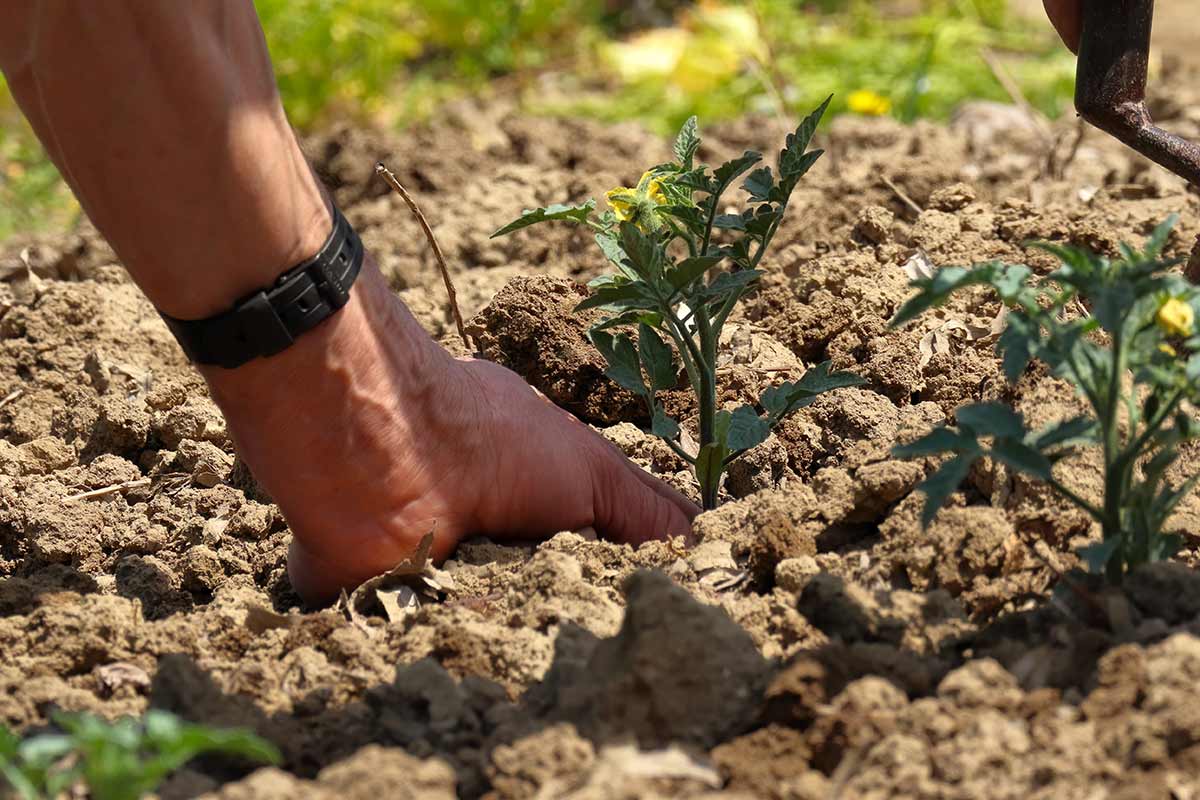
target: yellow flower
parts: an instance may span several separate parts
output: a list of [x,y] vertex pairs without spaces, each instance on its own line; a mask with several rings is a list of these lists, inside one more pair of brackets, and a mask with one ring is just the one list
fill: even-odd
[[1185,337],[1192,335],[1194,323],[1194,312],[1190,305],[1176,298],[1170,298],[1159,309],[1156,315],[1156,322],[1161,329],[1169,335]]
[[1177,357],[1177,351],[1170,345],[1165,343],[1161,343],[1158,347],[1159,351],[1172,358]]
[[853,112],[866,115],[880,116],[888,114],[892,107],[891,100],[873,91],[864,89],[852,92],[847,99],[848,108]]
[[668,200],[662,188],[661,180],[648,170],[641,178],[635,188],[620,187],[606,192],[606,199],[618,219],[624,222],[633,222],[643,229],[656,229],[659,223],[653,211],[658,206],[666,204]]

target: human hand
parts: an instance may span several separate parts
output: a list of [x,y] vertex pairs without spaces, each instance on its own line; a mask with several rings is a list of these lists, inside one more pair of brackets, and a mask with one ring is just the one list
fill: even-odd
[[538,538],[590,526],[612,540],[636,544],[649,539],[690,534],[691,518],[700,510],[683,496],[632,464],[610,443],[535,391],[513,372],[486,361],[453,359],[429,339],[369,265],[356,287],[352,304],[277,357],[254,362],[234,371],[206,370],[215,399],[223,408],[239,450],[260,483],[278,503],[294,532],[288,570],[295,590],[309,601],[325,601],[408,558],[426,533],[434,532],[433,557],[446,558],[463,538],[480,533],[497,539]]
[[1081,0],[1044,0],[1045,9],[1051,21],[1066,45],[1074,53],[1078,52],[1082,31]]

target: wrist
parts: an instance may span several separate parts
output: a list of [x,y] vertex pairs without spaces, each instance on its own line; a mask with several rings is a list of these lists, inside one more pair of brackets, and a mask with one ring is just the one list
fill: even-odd
[[[228,417],[231,431],[238,440],[237,421],[242,418],[254,419],[256,425],[280,425],[284,430],[300,425],[334,425],[352,404],[385,393],[417,417],[433,402],[432,394],[455,363],[448,353],[429,337],[389,288],[368,255],[347,305],[319,325],[296,339],[293,345],[277,355],[257,359],[233,370],[204,366],[198,368],[207,380],[214,400]],[[265,408],[274,419],[262,420]]]

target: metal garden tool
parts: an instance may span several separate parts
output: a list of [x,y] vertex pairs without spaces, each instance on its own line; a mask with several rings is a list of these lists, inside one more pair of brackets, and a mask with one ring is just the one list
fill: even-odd
[[1083,118],[1177,175],[1200,188],[1200,146],[1155,126],[1145,103],[1154,0],[1082,0],[1083,23],[1077,70],[1076,107]]

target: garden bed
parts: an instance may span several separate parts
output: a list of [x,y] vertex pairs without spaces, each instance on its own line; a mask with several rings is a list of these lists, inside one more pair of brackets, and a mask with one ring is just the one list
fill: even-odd
[[[192,765],[163,789],[163,797],[476,797],[1055,798],[1200,796],[1200,716],[1193,698],[1200,678],[1200,499],[1185,501],[1175,519],[1186,544],[1175,562],[1135,573],[1120,594],[1052,591],[1095,532],[1086,517],[1035,483],[985,463],[926,532],[921,529],[918,484],[933,462],[893,460],[889,450],[940,423],[962,402],[1011,401],[1035,427],[1075,413],[1069,387],[1036,368],[1009,387],[993,352],[998,305],[981,291],[895,332],[887,327],[914,270],[1001,258],[1049,271],[1052,258],[1021,246],[1036,238],[1115,252],[1120,240],[1139,241],[1172,212],[1183,214],[1168,251],[1187,256],[1200,230],[1197,196],[1093,131],[1078,145],[1072,120],[1043,131],[1011,108],[969,105],[949,127],[841,117],[819,135],[829,153],[798,188],[766,278],[732,322],[722,401],[741,403],[825,358],[868,379],[863,388],[837,390],[800,412],[729,475],[727,504],[697,520],[698,547],[658,541],[634,550],[566,531],[538,547],[466,543],[443,568],[441,591],[418,609],[390,621],[383,611],[301,610],[286,581],[287,526],[233,454],[221,417],[157,316],[91,232],[4,243],[0,252],[0,622],[0,720],[21,731],[36,731],[54,708],[134,715],[153,705],[214,726],[250,726],[284,751],[283,768],[258,771],[218,760]],[[551,227],[492,241],[486,235],[527,207],[592,196],[636,180],[635,168],[665,159],[666,145],[636,127],[515,117],[499,106],[462,107],[403,137],[346,129],[311,138],[307,148],[393,285],[432,334],[460,351],[434,262],[414,221],[372,170],[382,158],[418,198],[438,235],[484,355],[514,369],[670,483],[695,493],[682,460],[642,431],[645,409],[609,381],[572,308],[603,261],[586,231]],[[702,158],[710,163],[749,147],[768,152],[781,135],[774,119],[751,119],[709,129]],[[1085,454],[1060,467],[1060,478],[1088,498],[1099,493],[1099,464]],[[667,409],[684,421],[694,410],[681,391]],[[1178,112],[1172,127],[1193,136],[1200,128]],[[117,486],[93,500],[72,497]]]

